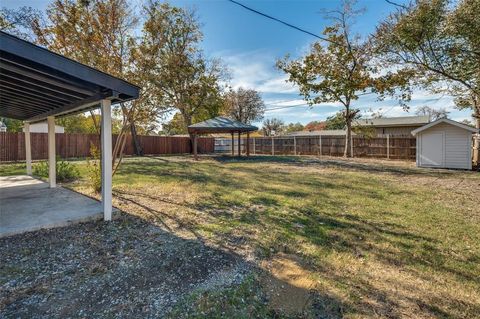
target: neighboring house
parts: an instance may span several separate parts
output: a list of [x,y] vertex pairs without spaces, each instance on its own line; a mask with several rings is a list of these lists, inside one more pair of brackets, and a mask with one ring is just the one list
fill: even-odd
[[395,117],[385,118],[363,119],[359,119],[354,121],[354,126],[362,128],[370,128],[374,131],[374,135],[394,135],[411,136],[411,132],[416,129],[420,127],[429,123],[429,116],[409,116],[407,117]]
[[[288,136],[306,137],[311,136],[345,136],[346,134],[346,130],[321,130],[317,131],[299,131],[288,133],[285,135]],[[354,135],[356,134],[352,132],[353,136]]]
[[[38,123],[30,124],[30,133],[48,133],[48,126],[46,122],[40,122]],[[55,126],[55,133],[65,133],[64,131],[64,127],[56,125]],[[26,130],[22,129],[23,132]]]
[[7,131],[7,127],[1,120],[0,122],[0,132],[5,132]]
[[417,166],[422,167],[453,168],[462,169],[472,169],[472,134],[478,132],[478,130],[464,124],[447,119],[440,119],[412,131],[412,135],[416,136],[417,147],[416,158]]

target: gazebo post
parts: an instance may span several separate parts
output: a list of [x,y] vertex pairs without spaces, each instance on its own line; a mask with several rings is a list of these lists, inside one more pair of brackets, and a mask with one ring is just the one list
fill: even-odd
[[25,146],[26,169],[27,175],[32,175],[32,163],[31,152],[30,127],[30,123],[25,121],[24,126]]
[[230,155],[234,156],[234,133],[232,130],[231,135],[231,150],[232,154]]
[[48,173],[49,187],[52,188],[56,188],[56,166],[55,133],[55,116],[47,116],[48,134],[48,157],[49,175]]
[[250,156],[250,140],[249,142],[250,137],[250,133],[251,132],[247,131],[246,149],[246,153],[247,157]]
[[197,135],[195,132],[193,135],[193,145],[194,159],[197,160],[198,160],[197,149]]
[[241,154],[241,133],[242,132],[238,131],[238,155],[240,158]]

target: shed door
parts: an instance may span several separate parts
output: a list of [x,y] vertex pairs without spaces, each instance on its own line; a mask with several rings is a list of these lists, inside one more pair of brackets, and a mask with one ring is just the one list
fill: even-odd
[[431,133],[427,132],[422,134],[421,135],[421,142],[420,161],[420,165],[425,166],[433,166],[444,167],[444,132],[439,132]]

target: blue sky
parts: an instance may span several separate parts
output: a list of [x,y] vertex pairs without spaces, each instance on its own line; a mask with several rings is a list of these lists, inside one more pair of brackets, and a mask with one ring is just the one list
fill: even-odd
[[[250,88],[260,91],[267,106],[266,118],[276,117],[286,122],[300,122],[304,124],[314,120],[322,120],[342,109],[338,104],[324,104],[308,107],[299,95],[295,87],[285,82],[286,75],[275,68],[275,61],[289,53],[293,58],[303,55],[316,39],[310,36],[253,13],[225,0],[177,0],[169,2],[176,5],[195,8],[202,25],[204,36],[203,47],[207,55],[221,58],[231,71],[231,86]],[[340,2],[336,0],[298,1],[284,0],[237,0],[248,6],[291,23],[316,34],[320,34],[329,21],[324,19],[321,10],[336,8]],[[411,110],[407,114],[394,100],[377,101],[374,95],[363,95],[354,105],[362,110],[362,115],[368,117],[372,110],[385,116],[404,116],[413,115],[416,108],[425,104],[435,108],[446,107],[450,112],[450,118],[457,120],[470,119],[470,112],[455,110],[453,100],[447,96],[433,95],[427,92],[414,92],[413,98],[409,105]],[[374,31],[376,24],[395,8],[384,0],[359,0],[358,5],[366,9],[365,13],[356,19],[355,31],[365,36]],[[46,0],[2,0],[1,5],[8,8],[17,8],[25,5],[44,10],[50,1]],[[131,0],[135,7],[140,8],[143,0]]]

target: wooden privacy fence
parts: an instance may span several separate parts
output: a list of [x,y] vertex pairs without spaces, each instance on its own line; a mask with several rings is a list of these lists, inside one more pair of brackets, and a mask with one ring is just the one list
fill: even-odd
[[[100,147],[99,136],[96,134],[56,134],[56,154],[62,158],[82,158],[90,156],[90,144]],[[138,136],[139,143],[142,147],[145,155],[178,154],[187,153],[191,153],[190,137],[147,136]],[[25,160],[25,142],[24,133],[10,133],[0,132],[0,162],[9,162]],[[44,133],[31,133],[31,148],[33,160],[48,159],[48,134]],[[214,138],[198,138],[198,149],[200,153],[210,153],[214,151]],[[132,137],[128,135],[124,151],[125,155],[134,155],[134,151],[132,141]],[[114,146],[117,137],[118,136],[114,135],[112,137]]]
[[[323,136],[301,137],[279,137],[259,137],[250,139],[250,154],[285,155],[314,155],[337,156],[343,156],[345,145],[345,136]],[[369,138],[361,136],[353,136],[353,151],[354,157],[365,157],[416,160],[416,139],[413,137],[394,137],[390,136]],[[231,139],[225,138],[217,138],[215,141],[215,151],[227,153],[231,152]],[[245,152],[245,139],[241,139],[241,144],[242,152]],[[235,152],[237,152],[237,142],[235,138]]]

